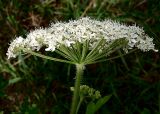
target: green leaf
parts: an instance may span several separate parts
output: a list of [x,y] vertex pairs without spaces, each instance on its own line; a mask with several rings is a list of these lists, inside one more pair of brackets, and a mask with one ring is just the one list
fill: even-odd
[[150,114],[150,110],[146,108],[144,108],[142,112],[139,114]]
[[95,112],[95,106],[96,106],[94,102],[90,102],[87,106],[86,114],[94,114]]
[[19,82],[22,78],[18,77],[14,78],[9,80],[9,85],[12,84]]
[[87,107],[86,114],[95,114],[106,102],[110,99],[112,95],[108,95],[98,100],[96,104],[94,102],[90,102]]
[[108,95],[98,100],[97,102],[94,110],[95,110],[95,112],[101,108],[102,106],[103,105],[110,99],[112,95]]

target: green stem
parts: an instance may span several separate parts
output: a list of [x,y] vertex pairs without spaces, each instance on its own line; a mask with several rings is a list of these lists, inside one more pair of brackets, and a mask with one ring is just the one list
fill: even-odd
[[118,52],[123,63],[127,71],[129,71],[130,70],[125,60],[121,51],[119,49]]
[[132,50],[127,53],[120,55],[110,58],[106,59],[106,58],[99,60],[98,60],[91,62],[85,62],[86,65],[91,64],[93,64],[107,61],[119,58],[119,57],[124,56],[131,53],[135,52],[137,49],[134,49]]
[[71,110],[70,114],[76,114],[76,110],[78,105],[79,99],[80,84],[84,69],[84,65],[82,64],[76,64],[76,79],[74,87],[74,90],[72,102]]
[[32,51],[26,50],[24,51],[26,52],[36,56],[46,59],[55,61],[64,63],[75,64],[74,62],[69,61],[55,58],[48,56],[38,53]]
[[80,97],[80,99],[76,110],[76,114],[78,114],[78,112],[83,100],[83,97]]

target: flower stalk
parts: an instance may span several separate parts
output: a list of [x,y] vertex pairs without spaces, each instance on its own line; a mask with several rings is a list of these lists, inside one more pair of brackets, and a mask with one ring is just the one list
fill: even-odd
[[86,67],[82,64],[76,64],[76,78],[74,88],[73,98],[72,101],[71,110],[70,114],[76,114],[76,112],[79,100],[80,85],[80,81],[81,82],[84,70],[84,67]]

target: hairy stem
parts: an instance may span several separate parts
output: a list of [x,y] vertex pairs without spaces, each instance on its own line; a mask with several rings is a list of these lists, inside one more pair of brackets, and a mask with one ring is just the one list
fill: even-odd
[[76,64],[76,79],[74,87],[74,90],[72,102],[71,110],[70,114],[76,114],[76,112],[79,100],[79,96],[80,84],[84,69],[84,65],[82,64]]

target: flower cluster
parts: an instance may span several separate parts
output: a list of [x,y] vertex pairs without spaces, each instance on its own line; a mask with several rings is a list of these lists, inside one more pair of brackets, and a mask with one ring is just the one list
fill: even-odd
[[[93,99],[93,100],[101,98],[101,95],[99,91],[94,89],[95,88],[92,88],[86,85],[81,85],[80,88],[80,92],[79,93],[80,97],[88,97]],[[72,90],[70,91],[74,91],[74,87],[69,88]]]
[[[99,21],[86,17],[76,20],[72,20],[68,22],[61,22],[53,23],[47,28],[42,28],[36,29],[32,31],[26,35],[26,38],[18,37],[14,40],[11,43],[7,53],[8,58],[14,58],[22,51],[23,53],[24,49],[26,49],[34,51],[38,51],[42,47],[46,47],[45,51],[50,51],[52,52],[60,48],[61,45],[65,45],[67,47],[71,48],[77,42],[81,43],[82,44],[87,41],[88,41],[89,45],[89,50],[92,50],[102,38],[104,43],[105,42],[103,46],[106,47],[114,41],[118,39],[126,39],[128,43],[127,42],[126,50],[131,49],[135,47],[143,51],[145,51],[152,50],[157,51],[154,46],[153,41],[154,40],[147,35],[146,35],[143,29],[135,25],[130,26],[123,24],[110,20]],[[101,51],[103,51],[103,47]]]

